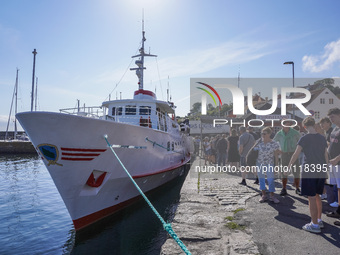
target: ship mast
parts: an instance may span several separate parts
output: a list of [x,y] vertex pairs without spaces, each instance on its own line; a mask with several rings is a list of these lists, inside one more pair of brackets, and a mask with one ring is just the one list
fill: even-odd
[[135,61],[135,64],[139,67],[135,68],[130,68],[130,70],[135,70],[136,72],[136,74],[139,80],[138,82],[139,86],[139,90],[143,90],[143,85],[144,69],[146,69],[144,66],[144,57],[157,57],[157,55],[153,55],[145,53],[144,46],[144,42],[146,41],[144,27],[144,20],[142,20],[142,45],[139,51],[140,54],[131,57],[134,58],[139,57],[139,59]]
[[37,52],[35,48],[33,52],[32,52],[34,56],[33,61],[33,68],[32,81],[32,85],[31,100],[31,111],[33,111],[34,99],[34,88],[35,72],[35,66],[36,56]]

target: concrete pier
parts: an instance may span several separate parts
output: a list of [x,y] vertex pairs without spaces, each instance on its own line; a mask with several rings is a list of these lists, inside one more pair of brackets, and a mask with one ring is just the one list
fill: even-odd
[[[290,179],[288,185],[288,195],[283,197],[278,195],[282,187],[280,178],[275,180],[276,196],[280,201],[279,205],[271,202],[259,203],[260,194],[259,187],[253,180],[247,180],[247,186],[240,185],[241,178],[239,173],[224,173],[212,174],[206,173],[198,175],[195,171],[196,167],[204,164],[204,160],[199,160],[194,161],[181,192],[181,198],[172,226],[176,233],[192,254],[226,255],[233,254],[261,254],[265,255],[290,254],[340,254],[340,228],[333,223],[336,219],[328,217],[323,213],[334,210],[323,199],[323,212],[322,217],[325,227],[320,234],[315,234],[302,230],[302,226],[311,221],[310,217],[307,197],[297,195]],[[185,254],[170,236],[162,248],[161,255]]]
[[[181,199],[172,226],[176,233],[185,244],[192,254],[259,254],[257,246],[253,240],[252,235],[252,231],[248,226],[249,224],[243,219],[242,214],[247,208],[246,200],[258,195],[257,191],[250,187],[239,185],[240,177],[231,175],[230,176],[224,173],[212,175],[205,173],[200,173],[200,177],[195,170],[198,165],[205,161],[195,160],[184,184],[181,193]],[[169,238],[163,246],[161,254],[165,255],[184,254],[174,240]]]
[[37,153],[34,147],[30,141],[11,140],[9,141],[4,140],[0,140],[0,153],[3,154],[35,154]]

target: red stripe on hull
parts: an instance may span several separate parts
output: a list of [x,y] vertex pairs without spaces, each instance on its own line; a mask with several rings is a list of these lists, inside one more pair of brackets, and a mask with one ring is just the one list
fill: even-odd
[[85,152],[104,152],[107,150],[105,149],[90,149],[74,148],[66,148],[62,147],[61,150],[66,151],[70,151]]
[[77,161],[90,161],[94,159],[95,158],[75,158],[61,157],[61,160]]
[[101,154],[97,154],[91,153],[93,154],[89,153],[68,153],[62,152],[62,155],[69,156],[89,156],[89,157],[94,156],[98,156]]

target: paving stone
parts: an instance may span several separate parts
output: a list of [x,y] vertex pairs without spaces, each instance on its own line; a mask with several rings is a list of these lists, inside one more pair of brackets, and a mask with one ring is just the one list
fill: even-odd
[[[245,225],[248,220],[242,220],[242,216],[241,212],[234,214],[235,210],[241,208],[247,208],[246,201],[252,197],[258,195],[258,192],[246,186],[239,185],[240,178],[216,178],[215,176],[210,178],[200,178],[200,190],[198,193],[197,180],[189,173],[181,192],[181,198],[172,226],[176,233],[188,248],[192,254],[259,254],[258,248],[252,239],[252,231],[247,227],[243,230],[237,230],[229,229],[226,225],[227,221],[225,217],[230,216],[235,218],[235,222],[240,225]],[[174,254],[183,254],[183,252],[171,237],[169,238],[162,247],[161,255]]]

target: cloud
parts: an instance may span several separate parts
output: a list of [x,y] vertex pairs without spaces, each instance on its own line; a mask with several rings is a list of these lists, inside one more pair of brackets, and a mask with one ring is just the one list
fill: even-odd
[[[201,74],[228,65],[235,65],[252,61],[272,53],[268,49],[269,43],[265,42],[251,42],[251,43],[240,41],[229,41],[221,44],[203,48],[199,48],[188,50],[177,55],[157,60],[159,66],[160,77],[156,76],[161,79],[166,79],[170,73],[171,78],[196,75]],[[136,80],[134,72],[129,72],[127,68],[121,68],[112,71],[103,73],[97,77],[96,82],[100,83],[105,82],[116,82],[121,80],[123,73],[124,75],[124,82]],[[152,73],[151,68],[149,65],[147,74]],[[159,73],[157,67],[154,71],[155,75]],[[133,65],[131,61],[130,65]]]
[[302,69],[303,67],[303,71],[307,71],[315,73],[330,69],[334,63],[339,62],[340,62],[340,38],[338,41],[334,41],[327,44],[324,48],[324,53],[321,55],[317,56],[313,55],[307,56],[307,55],[302,58],[303,64]]
[[160,60],[159,62],[162,69],[162,73],[167,74],[171,73],[172,77],[197,75],[206,72],[231,64],[234,65],[241,63],[248,62],[262,57],[270,53],[262,50],[268,45],[264,43],[224,42],[226,43],[209,48],[193,50],[181,55]]

